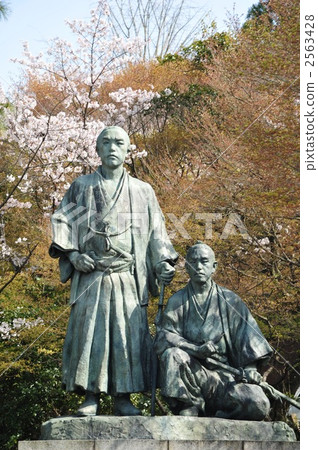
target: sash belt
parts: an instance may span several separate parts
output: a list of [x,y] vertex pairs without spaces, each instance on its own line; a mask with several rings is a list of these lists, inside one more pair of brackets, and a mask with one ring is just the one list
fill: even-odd
[[107,275],[114,273],[126,272],[129,271],[133,274],[134,268],[134,258],[132,255],[130,259],[126,258],[122,259],[118,257],[107,257],[99,259],[94,257],[95,266],[95,270],[100,271]]

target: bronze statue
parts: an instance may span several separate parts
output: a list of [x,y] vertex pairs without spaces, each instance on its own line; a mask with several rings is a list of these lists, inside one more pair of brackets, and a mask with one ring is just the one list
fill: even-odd
[[78,410],[77,415],[97,415],[100,392],[114,396],[115,415],[137,415],[141,412],[131,404],[129,393],[150,390],[151,357],[152,345],[147,320],[148,289],[156,296],[158,292],[157,280],[169,283],[174,275],[174,266],[177,256],[166,233],[163,216],[153,190],[150,185],[132,177],[125,171],[123,164],[131,143],[126,132],[120,127],[108,127],[102,131],[97,140],[97,152],[103,164],[93,173],[77,178],[66,193],[58,209],[52,216],[53,242],[50,248],[50,255],[60,260],[61,281],[65,282],[71,278],[71,312],[63,350],[63,369],[62,380],[66,390],[85,394],[85,400]]
[[[173,413],[185,416],[211,416],[230,419],[263,420],[269,412],[270,403],[261,386],[262,378],[258,370],[263,363],[271,356],[272,350],[247,307],[235,293],[216,284],[211,277],[215,272],[217,264],[213,250],[202,242],[198,242],[188,250],[186,258],[186,268],[190,278],[189,283],[169,299],[158,328],[155,345],[159,358],[161,382],[161,391]],[[270,386],[265,383],[270,391]]]

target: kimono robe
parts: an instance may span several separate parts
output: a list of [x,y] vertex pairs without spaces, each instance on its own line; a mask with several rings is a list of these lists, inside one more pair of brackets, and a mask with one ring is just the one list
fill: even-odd
[[[177,256],[166,233],[163,216],[151,186],[129,176],[125,171],[112,198],[108,194],[105,180],[102,175],[100,167],[95,173],[82,176],[75,180],[68,190],[57,211],[52,215],[53,241],[50,250],[51,257],[59,257],[61,278],[64,283],[71,278],[71,293],[70,298],[71,312],[63,350],[63,359],[62,380],[66,390],[71,391],[115,394],[146,391],[150,386],[150,375],[151,341],[147,320],[148,291],[157,295],[157,284],[155,276],[155,267],[159,262],[168,261],[173,264]],[[89,273],[80,272],[74,269],[67,256],[67,252],[75,250],[87,254],[94,260],[95,270]]]
[[[164,312],[156,338],[155,346],[157,352],[160,356],[161,380],[161,392],[168,400],[173,410],[182,409],[180,405],[195,406],[204,414],[212,416],[219,411],[228,411],[223,417],[234,418],[247,418],[240,409],[240,402],[245,403],[248,395],[251,402],[255,396],[266,405],[267,401],[261,388],[256,385],[241,385],[239,389],[235,387],[236,383],[233,376],[228,372],[210,366],[208,360],[200,360],[187,354],[181,347],[184,342],[195,344],[199,346],[209,341],[213,342],[217,353],[212,357],[223,363],[236,368],[244,367],[252,363],[259,363],[271,355],[272,350],[262,334],[256,322],[246,306],[236,294],[229,290],[221,287],[213,282],[211,289],[204,304],[199,306],[190,283],[171,297]],[[239,417],[231,414],[231,409],[235,409]]]

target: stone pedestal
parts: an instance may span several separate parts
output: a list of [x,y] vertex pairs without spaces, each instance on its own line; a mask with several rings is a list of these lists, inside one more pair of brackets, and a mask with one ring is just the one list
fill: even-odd
[[295,435],[292,429],[283,422],[256,422],[221,419],[172,416],[152,417],[130,417],[96,416],[92,417],[62,417],[49,420],[42,425],[40,441],[19,441],[19,450],[138,450],[294,450],[299,450],[299,442],[295,441]]
[[299,450],[299,442],[265,442],[251,441],[247,442],[241,441],[189,441],[185,440],[179,441],[165,441],[137,440],[96,440],[84,441],[80,440],[56,441],[23,441],[19,442],[19,450]]
[[41,440],[86,440],[93,439],[97,440],[118,439],[180,440],[207,440],[238,441],[242,440],[249,441],[295,441],[295,435],[292,429],[284,422],[259,422],[232,420],[213,418],[206,418],[171,416],[145,417],[140,416],[130,417],[104,416],[93,416],[89,417],[62,417],[49,420],[42,425]]

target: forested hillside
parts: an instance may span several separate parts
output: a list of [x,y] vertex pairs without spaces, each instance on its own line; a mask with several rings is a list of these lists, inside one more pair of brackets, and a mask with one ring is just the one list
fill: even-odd
[[[226,32],[218,32],[215,23],[202,23],[201,30],[177,48],[172,45],[154,50],[137,39],[121,35],[110,26],[111,19],[105,1],[100,1],[87,22],[71,21],[68,25],[77,38],[75,46],[58,39],[54,40],[44,55],[33,55],[26,46],[23,62],[24,76],[12,88],[9,98],[0,98],[0,143],[1,155],[0,178],[0,394],[2,405],[0,448],[15,449],[19,439],[37,439],[41,423],[49,418],[73,413],[80,401],[79,396],[64,393],[60,387],[61,353],[69,311],[68,305],[69,285],[60,284],[58,262],[47,256],[51,238],[50,218],[71,182],[80,175],[94,171],[99,164],[95,149],[96,137],[105,125],[116,124],[124,127],[130,133],[132,148],[125,167],[132,175],[150,183],[155,191],[164,214],[173,244],[180,255],[175,278],[166,291],[167,298],[185,283],[184,257],[188,247],[199,238],[214,248],[219,265],[215,281],[238,293],[247,304],[275,351],[263,378],[285,393],[293,396],[299,384],[299,31],[299,5],[297,0],[263,0],[248,11],[246,20],[241,24],[233,17]],[[149,415],[150,395],[134,395],[134,402]],[[288,405],[276,403],[272,413],[272,419],[286,418]],[[149,320],[153,334],[157,300],[152,299],[149,309]],[[102,398],[102,414],[111,413],[111,398]],[[159,397],[156,414],[165,414],[165,404]]]

